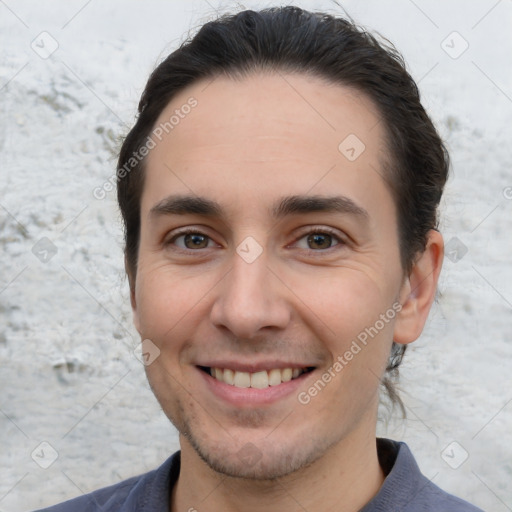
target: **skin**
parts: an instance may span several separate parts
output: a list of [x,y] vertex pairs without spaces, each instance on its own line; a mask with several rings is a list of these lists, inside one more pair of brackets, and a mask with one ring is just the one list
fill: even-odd
[[[382,178],[387,152],[382,124],[371,100],[356,91],[300,74],[271,74],[262,72],[237,80],[225,77],[193,84],[176,96],[162,113],[157,125],[167,119],[193,95],[199,103],[148,155],[141,205],[141,237],[136,279],[130,275],[134,321],[142,339],[150,339],[161,353],[146,369],[149,382],[165,413],[179,430],[182,453],[181,471],[169,505],[173,511],[290,510],[354,511],[365,505],[378,491],[385,477],[378,461],[375,442],[379,385],[393,340],[403,344],[413,341],[420,335],[435,295],[443,254],[441,234],[431,230],[425,252],[418,256],[410,274],[406,276],[400,264],[396,209],[388,186]],[[316,368],[301,377],[293,392],[265,404],[252,402],[250,391],[237,406],[212,392],[211,381],[197,366],[220,360],[243,364],[292,363]],[[342,195],[366,211],[366,215],[325,211],[289,214],[276,220],[270,211],[285,196],[295,195],[322,197]],[[349,348],[358,335],[399,302],[401,309],[307,405],[299,402],[297,393],[308,390]],[[173,194],[199,196],[219,203],[223,215],[217,218],[195,213],[155,214],[150,210]],[[351,162],[337,148],[350,133],[365,143],[365,151]],[[248,237],[254,237],[263,252],[250,264],[235,250]],[[185,226],[204,235],[199,248],[177,232]],[[334,230],[336,236],[322,235],[319,244],[307,237],[313,228]]]

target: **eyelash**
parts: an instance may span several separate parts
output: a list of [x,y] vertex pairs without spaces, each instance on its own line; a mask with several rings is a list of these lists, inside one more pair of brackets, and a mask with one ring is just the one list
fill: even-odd
[[[342,246],[346,245],[346,241],[333,229],[325,227],[326,228],[313,228],[306,232],[304,232],[293,242],[296,243],[306,237],[311,235],[320,234],[325,234],[330,236],[338,242],[334,245],[325,249],[302,249],[317,253],[322,252],[326,252],[338,246]],[[196,229],[188,228],[177,233],[165,243],[166,246],[174,244],[178,238],[191,234],[195,234],[204,236],[211,240],[213,240],[208,235]],[[190,253],[194,252],[198,252],[202,249],[191,249],[178,247],[179,251]]]

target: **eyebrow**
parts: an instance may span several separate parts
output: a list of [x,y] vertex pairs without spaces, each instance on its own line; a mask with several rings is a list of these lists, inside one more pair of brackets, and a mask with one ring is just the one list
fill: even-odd
[[[367,220],[369,216],[368,212],[348,197],[342,196],[316,196],[294,195],[284,197],[278,200],[271,209],[272,217],[277,220],[295,214],[305,214],[319,212],[349,214]],[[150,209],[150,216],[195,214],[207,217],[222,219],[223,215],[223,210],[219,203],[206,198],[192,195],[172,195],[162,200]]]
[[349,198],[344,196],[305,196],[295,195],[282,198],[274,207],[272,211],[274,219],[279,219],[292,214],[303,214],[319,212],[335,213],[350,214],[367,219],[369,218],[368,212]]

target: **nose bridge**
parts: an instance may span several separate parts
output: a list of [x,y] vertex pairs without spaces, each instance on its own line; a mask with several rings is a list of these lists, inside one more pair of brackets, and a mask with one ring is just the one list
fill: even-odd
[[242,338],[250,338],[256,335],[260,329],[273,327],[284,328],[289,320],[290,314],[281,286],[277,286],[273,273],[269,270],[267,254],[262,249],[257,256],[254,248],[248,240],[247,245],[242,242],[233,256],[231,270],[225,275],[211,312],[211,321],[218,326],[223,326],[230,330],[236,336]]

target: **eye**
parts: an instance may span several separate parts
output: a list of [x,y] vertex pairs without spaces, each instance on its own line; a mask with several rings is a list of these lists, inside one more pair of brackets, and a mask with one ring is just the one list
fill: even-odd
[[175,245],[179,248],[185,250],[206,249],[204,248],[212,247],[213,242],[209,236],[197,231],[191,230],[179,233],[172,237],[165,245]]
[[[344,245],[344,242],[340,235],[328,228],[316,228],[307,232],[299,238],[295,244],[298,248],[306,250],[320,251],[329,249],[339,245]],[[165,245],[173,245],[182,250],[192,250],[205,249],[216,246],[212,239],[207,235],[199,231],[193,230],[188,230],[176,234],[167,241]]]
[[317,251],[320,250],[325,250],[344,243],[340,236],[333,231],[325,228],[320,229],[315,229],[304,235],[295,243],[300,249],[313,250]]

